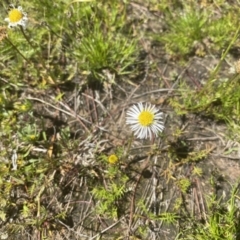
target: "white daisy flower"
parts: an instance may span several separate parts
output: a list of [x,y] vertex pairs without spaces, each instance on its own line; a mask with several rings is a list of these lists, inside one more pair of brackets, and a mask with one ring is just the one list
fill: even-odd
[[14,5],[10,5],[10,9],[8,13],[8,18],[4,18],[6,19],[4,20],[8,22],[8,26],[9,28],[19,26],[26,27],[26,24],[28,20],[27,15],[23,10],[21,6],[17,7],[17,9]]
[[164,128],[162,120],[163,113],[158,110],[154,105],[148,104],[143,105],[143,103],[139,103],[136,105],[132,105],[134,106],[130,107],[126,114],[126,123],[130,125],[130,127],[134,133],[134,135],[141,139],[148,138],[148,137],[152,139],[153,135],[157,136],[159,132],[162,132]]

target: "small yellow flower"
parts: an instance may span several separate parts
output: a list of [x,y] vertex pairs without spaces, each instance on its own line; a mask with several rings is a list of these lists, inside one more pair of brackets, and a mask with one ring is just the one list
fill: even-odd
[[28,20],[27,15],[23,10],[21,6],[17,7],[17,9],[14,5],[10,5],[10,9],[8,13],[8,18],[4,18],[6,19],[4,20],[8,22],[8,26],[9,28],[19,26],[26,27],[26,24]]
[[118,158],[114,153],[112,156],[111,154],[108,158],[108,162],[111,164],[114,164],[118,162]]

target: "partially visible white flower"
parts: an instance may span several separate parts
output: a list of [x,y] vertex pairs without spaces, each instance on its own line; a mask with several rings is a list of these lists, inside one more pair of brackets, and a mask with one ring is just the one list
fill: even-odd
[[10,5],[10,9],[8,13],[8,18],[4,18],[6,19],[4,20],[8,22],[8,26],[9,28],[19,26],[21,26],[25,28],[28,20],[27,15],[23,10],[21,6],[17,7],[17,9],[14,5]]
[[134,133],[135,136],[141,139],[152,138],[154,134],[156,137],[160,131],[161,132],[162,132],[164,128],[162,120],[161,122],[163,115],[163,113],[158,110],[155,106],[147,103],[144,106],[143,103],[139,103],[136,105],[132,105],[134,106],[130,107],[126,114],[126,123],[130,125],[130,127]]

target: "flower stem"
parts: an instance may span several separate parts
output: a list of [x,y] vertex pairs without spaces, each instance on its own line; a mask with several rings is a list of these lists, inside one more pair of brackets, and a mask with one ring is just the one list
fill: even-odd
[[22,55],[20,56],[30,64],[32,63],[18,50],[18,49],[12,42],[8,37],[4,38],[10,43],[13,48],[17,51],[19,55]]
[[20,26],[20,29],[23,35],[29,44],[34,50],[36,48],[34,47],[25,33],[23,28],[24,27]]
[[[36,50],[36,46],[35,48],[31,42],[30,43],[29,37],[25,34],[24,29],[21,25],[20,27],[21,31],[24,37],[27,41],[30,46],[35,50]],[[39,59],[41,62],[42,66],[46,69],[46,65],[41,55]]]

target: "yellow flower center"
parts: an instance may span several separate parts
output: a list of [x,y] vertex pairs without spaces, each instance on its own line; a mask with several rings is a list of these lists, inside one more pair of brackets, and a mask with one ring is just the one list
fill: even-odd
[[12,9],[9,13],[9,18],[10,22],[15,23],[20,21],[23,17],[23,16],[22,12],[17,9]]
[[111,164],[115,164],[118,160],[118,157],[115,155],[110,155],[108,158],[108,162]]
[[139,114],[138,119],[140,124],[145,127],[149,126],[149,125],[153,124],[154,118],[154,114],[148,111],[143,111]]

